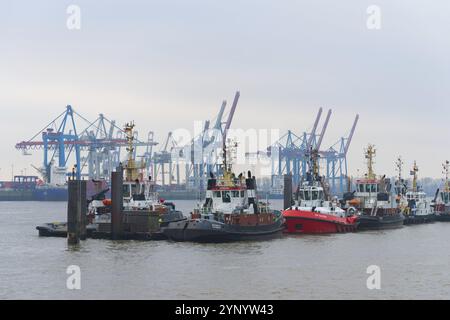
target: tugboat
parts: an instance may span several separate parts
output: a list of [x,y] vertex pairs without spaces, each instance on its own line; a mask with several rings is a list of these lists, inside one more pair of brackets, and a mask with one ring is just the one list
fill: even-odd
[[436,221],[450,221],[450,193],[449,172],[449,168],[450,162],[447,160],[443,165],[443,172],[445,176],[444,181],[444,186],[442,191],[438,192],[440,197],[435,201]]
[[[134,158],[134,148],[133,144],[134,136],[133,129],[135,124],[131,123],[125,125],[124,132],[125,132],[128,144],[127,149],[128,153],[128,157],[125,168],[125,177],[123,183],[123,210],[127,212],[142,212],[147,211],[158,214],[158,223],[159,227],[165,226],[172,221],[180,221],[186,219],[181,211],[176,210],[174,204],[159,198],[158,193],[153,191],[153,184],[150,176],[146,182],[143,178],[143,171],[145,167],[143,163],[137,164]],[[87,207],[87,222],[86,229],[88,237],[94,236],[96,232],[110,232],[111,220],[111,199],[106,199],[106,194],[110,189],[105,189],[88,200]],[[35,228],[39,231],[39,236],[58,237],[67,237],[67,222],[55,222],[53,223],[46,223]]]
[[[134,156],[134,123],[126,123],[124,130],[128,145],[127,147],[128,157],[125,167],[125,175],[123,183],[123,210],[127,213],[142,211],[150,212],[158,214],[159,218],[159,227],[164,226],[170,222],[175,221],[186,220],[181,211],[176,210],[174,204],[159,198],[159,194],[153,191],[154,184],[150,175],[147,180],[144,180],[143,172],[145,168],[144,162],[137,163]],[[91,223],[98,225],[98,230],[109,230],[111,221],[110,199],[104,199],[103,204],[98,202],[98,206],[92,206],[90,215],[91,219]]]
[[[395,197],[391,192],[391,184],[390,179],[383,176],[378,178],[373,170],[374,159],[376,152],[375,147],[370,143],[365,151],[365,157],[367,161],[367,172],[363,177],[356,180],[356,190],[350,193],[344,194],[344,200],[348,206],[348,210],[358,210],[359,214],[358,221],[359,221],[358,230],[373,230],[398,228],[402,227],[405,219],[398,204],[399,196]],[[399,179],[401,179],[401,158],[397,163],[397,167],[399,171]]]
[[358,223],[355,211],[345,210],[339,207],[339,202],[336,196],[330,200],[330,197],[325,186],[323,177],[319,177],[318,152],[315,150],[310,152],[308,164],[309,169],[305,183],[301,183],[296,191],[295,204],[283,211],[283,216],[286,220],[287,229],[284,231],[287,233],[303,233],[308,234],[337,233],[352,232],[356,231]]
[[423,192],[417,182],[417,173],[419,170],[415,160],[414,162],[413,168],[410,173],[413,177],[412,188],[406,192],[405,196],[407,203],[407,207],[405,213],[406,218],[404,222],[407,225],[411,224],[428,223],[435,221],[436,215],[431,205],[431,202],[427,198],[426,192]]
[[272,210],[267,202],[258,201],[256,197],[256,180],[249,170],[247,179],[241,172],[237,178],[232,171],[232,164],[227,162],[227,148],[224,143],[223,155],[222,176],[215,177],[211,172],[207,184],[206,198],[202,206],[198,206],[191,214],[190,220],[173,222],[162,228],[162,232],[170,239],[176,241],[211,242],[222,242],[269,239],[281,234],[284,227],[284,220],[280,211]]

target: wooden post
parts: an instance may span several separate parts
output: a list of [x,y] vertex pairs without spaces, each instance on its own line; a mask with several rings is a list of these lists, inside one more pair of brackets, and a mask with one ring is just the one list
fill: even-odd
[[68,203],[67,234],[68,244],[78,244],[81,237],[83,241],[86,237],[86,181],[76,180],[69,180],[68,185]]
[[112,172],[111,183],[111,198],[112,202],[111,223],[111,236],[112,240],[119,239],[123,236],[123,168],[119,167],[116,172]]
[[87,182],[83,180],[78,180],[79,187],[78,188],[79,192],[78,196],[79,202],[78,200],[79,205],[78,210],[80,225],[80,240],[86,240],[87,236],[86,226],[87,224]]
[[284,177],[284,197],[283,210],[292,206],[292,175],[290,174],[285,174]]

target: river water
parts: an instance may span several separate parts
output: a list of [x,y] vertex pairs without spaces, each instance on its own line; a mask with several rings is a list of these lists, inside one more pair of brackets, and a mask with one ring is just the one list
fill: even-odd
[[[66,203],[24,202],[0,202],[0,299],[393,299],[450,299],[450,223],[439,223],[406,227],[396,230],[315,236],[285,236],[270,241],[215,244],[176,243],[165,241],[146,242],[132,241],[86,240],[74,248],[69,248],[64,238],[40,238],[34,227],[42,222],[66,221]],[[66,281],[69,276],[66,272],[69,265],[78,265],[81,271],[81,290],[67,290]],[[380,289],[368,289],[366,283],[369,276],[367,269],[371,264],[380,267]],[[177,201],[177,207],[187,213],[196,203],[192,201]],[[274,208],[281,208],[281,201],[273,200]]]

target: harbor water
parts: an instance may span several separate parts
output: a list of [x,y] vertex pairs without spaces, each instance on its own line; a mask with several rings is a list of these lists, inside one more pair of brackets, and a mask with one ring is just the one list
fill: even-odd
[[[315,236],[284,236],[270,241],[215,244],[175,243],[166,241],[143,242],[135,241],[116,241],[88,239],[76,247],[69,247],[65,238],[40,238],[35,227],[43,222],[66,221],[66,202],[0,202],[0,299],[394,299],[450,299],[450,223],[439,223],[411,226],[393,230]],[[68,277],[67,268],[72,265],[79,266],[81,271],[81,290],[68,290],[66,283]],[[381,289],[368,289],[367,282],[368,277],[367,268],[372,265],[378,266],[380,270]],[[196,205],[195,201],[176,201],[177,208],[186,213]],[[273,206],[279,210],[283,201],[273,200]]]

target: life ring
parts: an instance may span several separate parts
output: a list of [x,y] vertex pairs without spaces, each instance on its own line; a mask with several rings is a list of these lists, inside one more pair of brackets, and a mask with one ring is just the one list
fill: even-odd
[[356,215],[357,209],[354,207],[349,207],[347,210],[348,217],[349,216],[353,216],[355,213]]

